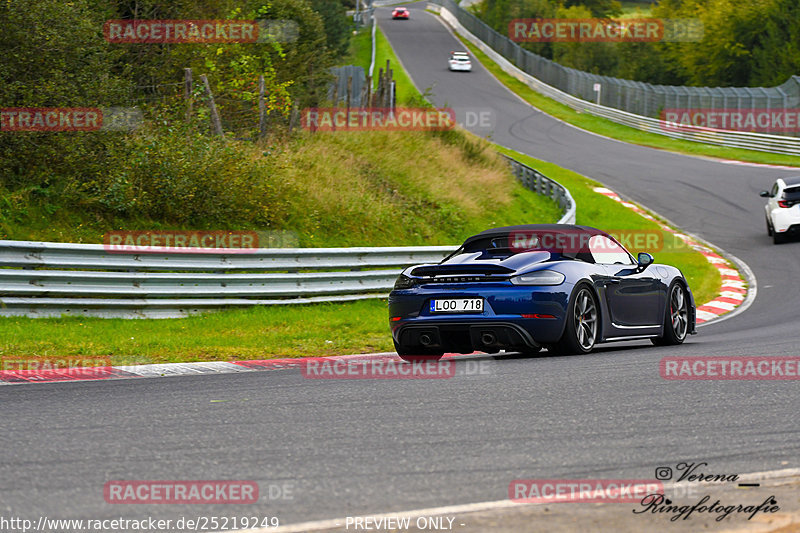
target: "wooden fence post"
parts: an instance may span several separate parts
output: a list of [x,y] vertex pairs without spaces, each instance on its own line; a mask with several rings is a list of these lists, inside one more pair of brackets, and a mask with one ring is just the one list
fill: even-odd
[[298,105],[299,107],[299,101],[295,100],[291,113],[290,121],[289,126],[289,133],[291,134],[293,130],[296,125],[299,112]]
[[184,82],[184,97],[186,102],[186,106],[185,119],[188,124],[190,122],[193,110],[193,81],[192,72],[191,68],[184,68],[185,79]]
[[214,100],[206,74],[201,75],[201,80],[204,85],[206,96],[208,97],[213,129],[215,134],[219,136],[224,136],[220,117],[216,106]]
[[352,84],[352,76],[349,76],[347,82],[347,92],[346,99],[347,97],[346,106],[346,128],[349,128],[349,122],[351,102]]
[[267,117],[265,101],[265,80],[263,75],[259,75],[259,95],[258,99],[259,119],[259,138],[263,138],[266,136],[267,122]]

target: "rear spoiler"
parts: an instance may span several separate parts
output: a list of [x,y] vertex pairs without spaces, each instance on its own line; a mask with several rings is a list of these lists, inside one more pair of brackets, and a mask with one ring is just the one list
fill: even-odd
[[428,277],[450,275],[465,275],[467,274],[478,275],[482,274],[487,275],[508,275],[516,271],[510,268],[498,265],[479,265],[469,264],[457,265],[446,265],[424,266],[418,267],[412,270],[411,274],[415,276]]

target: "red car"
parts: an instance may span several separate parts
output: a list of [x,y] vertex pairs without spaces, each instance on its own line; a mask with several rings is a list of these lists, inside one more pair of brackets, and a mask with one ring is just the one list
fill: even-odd
[[393,10],[392,15],[392,19],[403,19],[408,20],[410,16],[410,13],[408,9],[404,7],[398,7]]

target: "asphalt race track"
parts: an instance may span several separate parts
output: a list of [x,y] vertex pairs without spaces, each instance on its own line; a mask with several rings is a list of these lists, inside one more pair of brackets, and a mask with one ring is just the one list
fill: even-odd
[[[296,370],[204,376],[0,387],[0,473],[0,515],[35,518],[171,518],[206,516],[276,516],[284,523],[506,499],[512,479],[651,478],[656,467],[686,461],[707,461],[712,472],[741,473],[800,467],[800,432],[796,421],[800,400],[794,381],[666,381],[659,377],[658,360],[667,355],[797,355],[800,336],[796,315],[800,294],[800,241],[775,247],[766,235],[760,191],[787,170],[714,162],[620,143],[582,132],[528,107],[492,78],[475,62],[472,74],[447,71],[448,52],[461,48],[444,26],[419,3],[413,5],[411,22],[392,22],[387,8],[378,10],[381,26],[420,90],[431,87],[435,104],[493,112],[492,140],[595,178],[745,261],[757,276],[759,297],[745,313],[709,326],[678,348],[656,348],[644,341],[602,347],[590,356],[495,360],[487,356],[457,363],[457,377],[440,380],[307,380]],[[102,496],[107,480],[254,480],[263,494],[259,504],[242,506],[109,505]],[[270,485],[283,488],[275,499],[264,498]]]
[[757,192],[769,188],[776,177],[796,174],[800,171],[719,162],[631,145],[590,134],[556,120],[530,107],[500,84],[475,60],[472,73],[448,72],[447,61],[450,51],[464,49],[436,17],[424,10],[425,2],[411,4],[412,22],[408,24],[379,15],[381,27],[420,91],[430,88],[434,105],[452,107],[459,116],[465,110],[490,111],[494,128],[472,128],[485,137],[488,133],[494,142],[571,169],[603,183],[624,196],[641,203],[690,232],[700,236],[746,262],[756,274],[759,296],[754,305],[741,317],[702,329],[702,334],[690,340],[694,350],[700,345],[717,355],[796,355],[800,333],[796,332],[796,310],[800,289],[795,281],[800,273],[800,242],[776,247],[766,233],[762,200]]

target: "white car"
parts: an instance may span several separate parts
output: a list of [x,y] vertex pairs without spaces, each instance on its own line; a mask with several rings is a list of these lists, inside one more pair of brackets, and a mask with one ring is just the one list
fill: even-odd
[[472,71],[472,66],[471,61],[467,52],[452,52],[448,62],[449,64],[449,70],[454,71]]
[[795,176],[777,179],[770,191],[762,191],[759,195],[768,199],[765,209],[768,235],[772,236],[775,244],[783,242],[788,235],[800,233],[800,176]]

